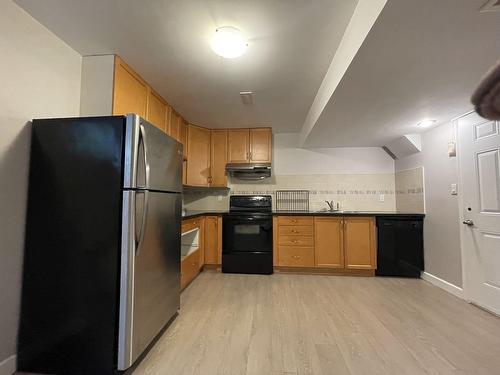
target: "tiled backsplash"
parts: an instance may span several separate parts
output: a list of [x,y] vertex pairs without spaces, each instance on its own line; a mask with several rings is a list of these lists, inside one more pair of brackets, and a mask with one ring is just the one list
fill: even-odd
[[396,196],[396,207],[398,211],[404,212],[425,213],[424,186],[424,172],[423,167],[414,168],[414,169],[405,170],[396,172],[395,176]]
[[264,194],[273,196],[273,207],[275,203],[275,190],[310,190],[310,210],[318,210],[327,207],[325,200],[339,202],[341,210],[392,211],[396,210],[395,187],[394,174],[335,174],[333,175],[288,175],[274,176],[267,181],[249,182],[230,181],[230,193],[220,191],[184,193],[184,208],[191,209],[223,210],[228,208],[229,195],[236,194],[246,195],[251,194]]

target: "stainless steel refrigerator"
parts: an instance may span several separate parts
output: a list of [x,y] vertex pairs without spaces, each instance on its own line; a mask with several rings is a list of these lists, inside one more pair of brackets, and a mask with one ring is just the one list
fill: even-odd
[[130,369],[177,313],[180,302],[180,244],[182,173],[182,145],[139,117],[129,116],[33,120],[21,312],[18,346],[18,371],[39,373],[110,374]]

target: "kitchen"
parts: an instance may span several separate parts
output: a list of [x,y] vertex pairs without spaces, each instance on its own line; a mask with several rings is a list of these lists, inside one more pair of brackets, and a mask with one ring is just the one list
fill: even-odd
[[[365,1],[265,2],[235,4],[164,1],[142,7],[129,0],[116,7],[110,2],[66,3],[56,0],[43,4],[30,0],[2,1],[1,49],[7,57],[2,90],[2,236],[5,248],[1,259],[0,374],[17,372],[54,373],[282,373],[449,373],[457,369],[465,373],[494,374],[499,364],[495,355],[500,331],[497,265],[498,185],[498,123],[472,112],[471,95],[498,56],[494,35],[500,24],[496,6],[492,1],[424,2]],[[217,47],[215,40],[222,35],[244,38],[236,57]],[[470,250],[476,245],[487,261],[479,264]],[[138,18],[132,29],[121,21],[131,14]],[[457,14],[446,26],[442,26],[452,5]],[[298,26],[316,17],[319,21],[306,30]],[[474,33],[459,28],[462,24],[474,25]],[[118,253],[104,253],[104,246],[119,249]],[[473,242],[483,232],[484,242]]]

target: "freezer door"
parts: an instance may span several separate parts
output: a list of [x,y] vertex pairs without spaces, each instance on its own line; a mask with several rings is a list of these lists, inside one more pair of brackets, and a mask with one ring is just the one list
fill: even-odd
[[124,370],[131,366],[178,310],[180,305],[180,266],[181,198],[180,194],[145,191],[125,191],[123,201],[124,205],[123,224],[119,329],[118,370]]
[[182,192],[182,162],[183,152],[181,144],[155,127],[136,115],[131,114],[127,115],[125,139],[124,172],[124,189],[142,189],[172,192]]

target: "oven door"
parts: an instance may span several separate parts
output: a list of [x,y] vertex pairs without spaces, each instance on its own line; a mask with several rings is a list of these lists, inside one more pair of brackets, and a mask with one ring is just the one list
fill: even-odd
[[272,253],[272,249],[273,245],[272,240],[272,217],[269,215],[239,214],[237,215],[228,215],[223,217],[223,254],[252,253]]

